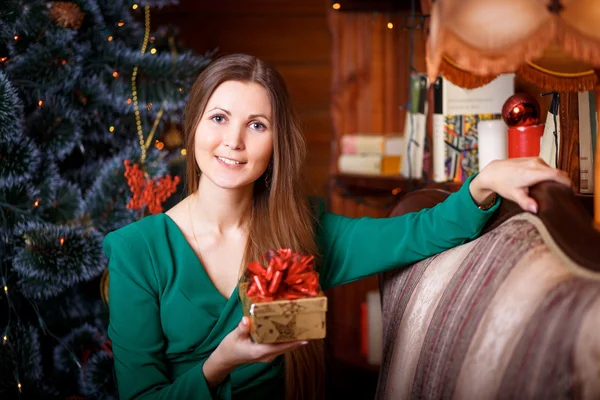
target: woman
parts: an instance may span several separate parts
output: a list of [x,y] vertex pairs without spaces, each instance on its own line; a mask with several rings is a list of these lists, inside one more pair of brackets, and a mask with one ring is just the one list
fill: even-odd
[[323,397],[324,366],[322,341],[299,342],[280,344],[257,344],[250,341],[237,290],[238,279],[247,262],[254,260],[269,249],[288,248],[318,256],[321,287],[325,289],[394,268],[399,268],[476,238],[502,198],[512,199],[525,209],[536,213],[536,202],[527,195],[528,187],[546,179],[571,185],[567,176],[535,159],[516,159],[493,162],[436,207],[400,217],[377,219],[353,219],[325,212],[311,204],[301,189],[305,144],[281,76],[259,59],[245,55],[233,55],[219,59],[203,71],[191,90],[186,111],[185,126],[189,195],[168,212],[146,217],[107,235],[104,246],[109,262],[110,283],[109,292],[110,319],[109,334],[112,340],[120,398],[184,399],[239,398],[313,399]]

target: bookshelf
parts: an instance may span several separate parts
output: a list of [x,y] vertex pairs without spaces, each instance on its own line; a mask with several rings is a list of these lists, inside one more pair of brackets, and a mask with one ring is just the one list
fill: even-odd
[[426,188],[433,188],[451,191],[456,191],[463,183],[454,181],[442,182],[427,181],[415,179],[409,179],[400,175],[379,176],[341,173],[335,173],[333,176],[335,185],[343,185],[358,190],[366,191],[372,194],[383,192],[386,194],[396,195],[417,189]]

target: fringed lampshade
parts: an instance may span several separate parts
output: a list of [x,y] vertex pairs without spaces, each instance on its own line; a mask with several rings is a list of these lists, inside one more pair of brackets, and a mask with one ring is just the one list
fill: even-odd
[[[596,90],[598,100],[598,90],[600,66],[600,0],[436,0],[421,0],[422,11],[430,13],[429,33],[426,51],[427,74],[431,83],[440,74],[458,86],[471,88],[484,85],[501,73],[516,73],[524,79],[544,89],[556,91],[581,91]],[[595,225],[600,229],[600,141],[598,139],[595,160]],[[597,110],[600,114],[600,101],[596,101]]]

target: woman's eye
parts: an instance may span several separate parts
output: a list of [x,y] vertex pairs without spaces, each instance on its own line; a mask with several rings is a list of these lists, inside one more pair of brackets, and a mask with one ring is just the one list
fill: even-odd
[[210,118],[215,122],[220,123],[224,122],[225,119],[224,118],[222,115],[215,115]]
[[253,122],[252,124],[251,122],[251,127],[256,130],[261,131],[266,129],[266,126],[263,124],[259,122]]

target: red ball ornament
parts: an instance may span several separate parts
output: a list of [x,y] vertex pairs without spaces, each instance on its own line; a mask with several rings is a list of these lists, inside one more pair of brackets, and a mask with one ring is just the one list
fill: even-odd
[[535,125],[539,123],[540,115],[540,109],[539,104],[533,96],[527,93],[518,93],[509,97],[505,102],[502,109],[502,118],[509,127],[526,126]]

